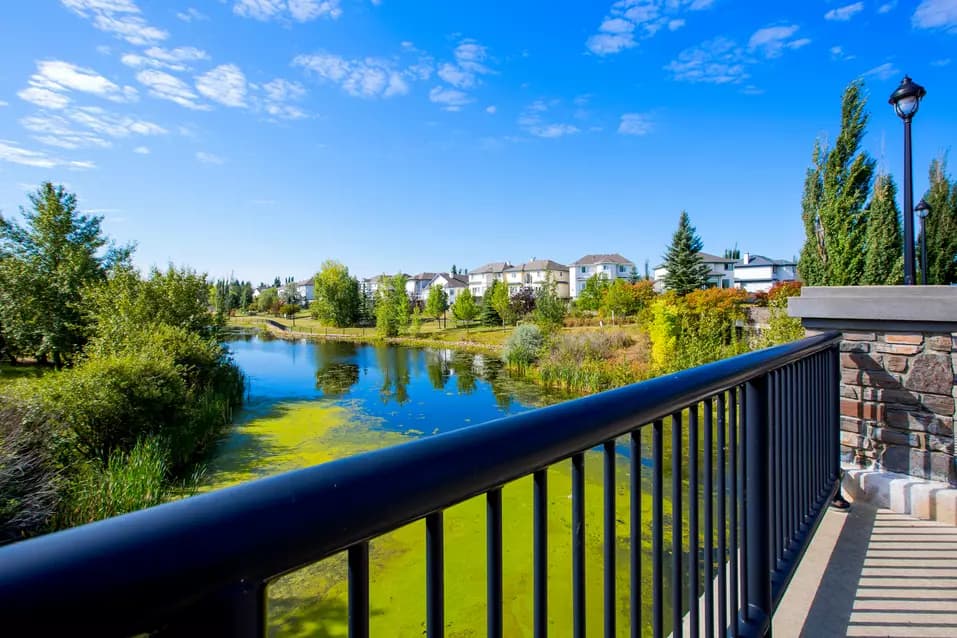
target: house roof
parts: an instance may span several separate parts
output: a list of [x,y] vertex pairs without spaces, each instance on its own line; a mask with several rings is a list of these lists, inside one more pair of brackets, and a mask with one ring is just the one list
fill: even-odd
[[771,259],[761,255],[750,255],[749,261],[746,265],[741,259],[735,263],[735,268],[741,268],[756,267],[774,265],[786,266],[791,265],[796,265],[794,261],[783,259]]
[[295,285],[299,286],[303,286],[314,285],[314,277],[306,280],[300,281],[295,282]]
[[546,260],[531,260],[523,264],[520,264],[506,269],[507,271],[512,272],[541,271],[548,270],[568,270],[568,266],[563,265],[551,260],[544,259]]
[[435,277],[437,273],[431,272],[423,272],[418,274],[414,275],[408,277],[409,280],[418,280],[431,281]]
[[511,267],[511,263],[507,262],[492,262],[470,271],[469,274],[500,273]]
[[444,287],[448,288],[464,288],[468,286],[467,276],[458,274],[452,275],[446,272],[441,273],[436,273],[430,282],[430,286],[440,277],[444,278],[447,283]]
[[[735,264],[736,267],[739,262],[732,258],[726,258],[722,256],[719,256],[701,251],[697,254],[701,256],[703,263],[720,263]],[[666,263],[661,263],[653,267],[656,269],[664,268]]]
[[611,254],[592,254],[586,255],[571,264],[574,265],[588,265],[606,263],[613,263],[618,264],[633,265],[633,263],[619,254],[615,253]]

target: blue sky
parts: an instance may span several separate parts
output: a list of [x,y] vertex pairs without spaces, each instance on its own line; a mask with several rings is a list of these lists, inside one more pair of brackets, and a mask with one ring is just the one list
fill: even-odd
[[902,126],[885,101],[906,71],[929,91],[914,124],[915,192],[923,192],[929,160],[957,141],[957,0],[750,2],[727,0],[650,0],[545,2],[378,0],[33,0],[4,4],[0,30],[0,211],[13,215],[40,180],[62,182],[78,194],[82,208],[104,215],[106,230],[118,240],[138,242],[137,265],[187,264],[218,277],[230,273],[259,282],[280,275],[308,276],[327,258],[340,259],[359,275],[477,266],[488,261],[546,258],[569,262],[589,252],[620,252],[639,264],[658,261],[683,209],[688,210],[710,253],[732,246],[778,258],[796,255],[803,239],[799,215],[802,181],[815,137],[836,135],[841,91],[851,79],[865,77],[872,118],[865,146],[895,176],[901,175]]

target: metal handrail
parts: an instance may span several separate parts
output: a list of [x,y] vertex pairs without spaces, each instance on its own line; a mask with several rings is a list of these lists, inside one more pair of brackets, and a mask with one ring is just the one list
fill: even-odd
[[65,625],[84,633],[131,633],[160,627],[199,604],[219,600],[224,607],[250,609],[261,624],[262,589],[267,581],[530,474],[728,390],[764,378],[769,373],[835,347],[840,335],[829,333],[746,354],[606,392],[474,426],[184,499],[0,548],[0,616],[9,628],[29,629],[37,635]]

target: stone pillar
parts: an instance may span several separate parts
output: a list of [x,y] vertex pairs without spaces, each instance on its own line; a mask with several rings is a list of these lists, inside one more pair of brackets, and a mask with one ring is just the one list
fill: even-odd
[[841,331],[841,447],[844,460],[871,466],[876,459],[884,470],[957,485],[954,426],[957,397],[957,286],[876,286],[872,287],[804,287],[801,296],[789,299],[789,315],[800,318],[809,334],[832,330]]

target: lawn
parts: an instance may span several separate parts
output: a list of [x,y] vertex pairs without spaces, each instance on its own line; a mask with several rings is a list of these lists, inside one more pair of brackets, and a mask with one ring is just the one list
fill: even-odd
[[30,363],[23,363],[16,365],[12,365],[8,363],[0,363],[0,385],[24,378],[37,378],[53,370],[51,366],[43,366]]

